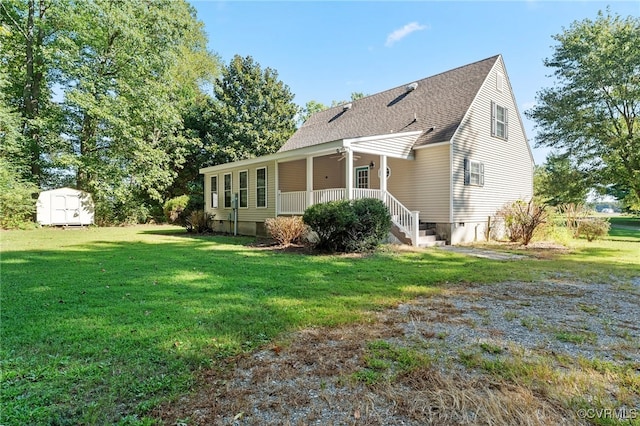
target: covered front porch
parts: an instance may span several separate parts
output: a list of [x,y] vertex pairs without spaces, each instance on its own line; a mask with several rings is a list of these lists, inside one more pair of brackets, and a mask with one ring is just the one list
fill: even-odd
[[[417,244],[419,232],[419,211],[409,211],[389,190],[389,181],[392,171],[388,163],[389,157],[412,161],[411,153],[407,151],[395,153],[376,153],[369,149],[356,149],[361,147],[351,146],[347,144],[324,152],[309,153],[305,158],[284,159],[277,162],[277,180],[276,215],[302,215],[309,206],[332,201],[368,198],[380,199],[388,207],[394,226],[410,240],[412,244]],[[390,141],[387,135],[385,142]]]

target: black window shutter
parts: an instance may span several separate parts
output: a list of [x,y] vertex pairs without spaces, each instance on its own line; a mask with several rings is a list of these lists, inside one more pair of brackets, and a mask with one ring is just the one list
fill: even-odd
[[470,185],[470,166],[469,161],[468,159],[464,159],[464,185]]

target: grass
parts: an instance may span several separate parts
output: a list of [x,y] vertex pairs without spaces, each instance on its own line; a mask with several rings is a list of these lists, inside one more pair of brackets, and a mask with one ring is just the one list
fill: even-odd
[[365,357],[366,367],[363,369],[354,373],[353,378],[368,385],[375,385],[385,381],[391,381],[399,374],[406,374],[417,369],[427,367],[431,364],[431,360],[423,354],[414,350],[395,346],[383,340],[378,340],[367,343],[367,354]]
[[[530,282],[555,276],[559,271],[586,281],[611,280],[612,275],[622,283],[638,275],[640,252],[640,232],[596,242],[574,241],[570,251],[542,261],[534,258],[511,262],[474,258],[438,250],[402,251],[386,249],[369,256],[314,256],[259,250],[246,246],[252,239],[215,236],[197,237],[187,235],[179,228],[156,226],[122,228],[93,228],[81,230],[46,229],[2,232],[0,313],[1,361],[0,394],[2,406],[0,424],[149,424],[152,409],[193,389],[200,370],[223,367],[229,358],[265,345],[286,332],[313,326],[328,326],[367,321],[370,312],[381,310],[418,296],[432,294],[450,283],[489,283],[512,279]],[[383,375],[389,368],[404,371],[406,364],[420,359],[416,354],[403,354],[392,348],[379,348],[370,347],[372,364],[367,371]],[[372,382],[380,381],[380,376],[371,375]]]

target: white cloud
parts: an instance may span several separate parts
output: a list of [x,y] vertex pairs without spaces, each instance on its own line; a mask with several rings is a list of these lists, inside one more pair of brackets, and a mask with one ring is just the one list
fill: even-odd
[[388,36],[386,41],[385,46],[390,47],[395,43],[399,41],[413,32],[423,30],[428,28],[428,25],[421,25],[416,22],[412,22],[407,24],[403,27],[394,31],[390,34]]

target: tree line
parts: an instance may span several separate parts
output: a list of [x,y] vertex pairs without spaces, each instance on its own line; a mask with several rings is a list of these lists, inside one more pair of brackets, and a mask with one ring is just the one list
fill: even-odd
[[[294,104],[290,88],[278,79],[277,71],[262,67],[250,57],[235,56],[227,65],[207,48],[207,37],[193,7],[183,0],[3,0],[0,4],[0,181],[2,217],[19,217],[13,206],[32,205],[28,200],[39,190],[69,185],[92,193],[96,203],[96,217],[100,223],[139,222],[162,216],[163,201],[187,193],[202,202],[203,184],[198,171],[201,167],[273,153],[290,137],[299,123],[326,106],[313,100],[301,108]],[[590,189],[616,196],[629,209],[640,210],[640,18],[612,16],[601,12],[595,20],[578,21],[553,38],[557,41],[552,56],[543,61],[554,72],[555,84],[538,92],[536,106],[525,113],[537,123],[536,145],[555,149],[536,173],[536,192],[552,205],[583,200]],[[353,92],[352,101],[366,95]]]
[[101,223],[138,222],[161,214],[162,201],[175,195],[202,192],[202,183],[197,171],[201,167],[273,152],[294,132],[298,110],[289,88],[279,80],[276,70],[262,67],[250,57],[234,57],[227,67],[207,47],[207,37],[193,7],[183,0],[79,0],[4,0],[0,5],[0,133],[3,186],[45,189],[67,185],[90,192],[96,202],[96,216]]

